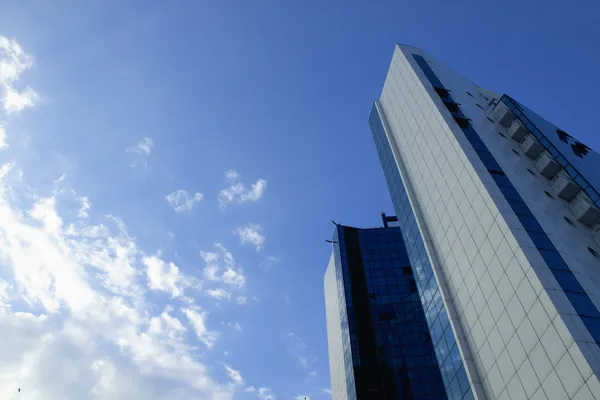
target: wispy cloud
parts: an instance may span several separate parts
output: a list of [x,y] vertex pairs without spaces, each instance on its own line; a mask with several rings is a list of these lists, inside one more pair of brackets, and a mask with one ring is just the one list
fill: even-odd
[[[121,221],[113,217],[107,218],[104,224],[92,224],[93,216],[78,218],[79,204],[68,211],[78,219],[70,220],[60,213],[67,205],[78,204],[77,199],[57,197],[41,198],[35,195],[33,204],[23,209],[16,206],[31,198],[30,192],[7,184],[7,175],[11,174],[10,164],[0,169],[0,235],[1,283],[10,277],[10,283],[0,285],[0,320],[2,324],[2,340],[6,347],[0,365],[1,371],[8,371],[2,391],[16,392],[17,385],[27,387],[31,398],[47,398],[50,392],[53,399],[89,397],[90,393],[99,398],[117,398],[125,396],[133,399],[172,398],[173,385],[156,388],[152,383],[158,378],[181,383],[179,393],[184,398],[229,398],[230,388],[219,384],[209,376],[207,367],[192,354],[185,333],[187,329],[171,306],[155,314],[155,305],[145,294],[146,278],[149,284],[173,294],[178,294],[179,272],[173,264],[167,264],[156,256],[147,257],[143,255]],[[206,314],[189,308],[184,313],[202,343],[211,346],[219,334],[207,328],[205,320]],[[79,378],[75,384],[62,373],[48,371],[47,365],[65,365]],[[143,274],[148,265],[159,271],[158,278]],[[15,312],[10,305],[13,300],[19,304],[19,312]],[[115,348],[121,356],[114,357]]]
[[[216,379],[211,376],[214,367],[204,355],[219,337],[219,332],[212,329],[208,315],[195,302],[204,299],[186,297],[183,290],[197,282],[154,249],[144,251],[119,217],[98,215],[91,206],[94,200],[75,192],[64,183],[49,194],[47,189],[39,191],[29,186],[17,163],[0,165],[0,318],[3,351],[0,366],[1,395],[16,393],[22,387],[26,397],[32,399],[174,399],[230,400],[240,388],[241,373],[228,366],[229,379]],[[11,113],[17,113],[39,101],[38,93],[17,81],[23,71],[31,67],[33,59],[24,53],[16,42],[0,36],[0,119]],[[143,166],[152,149],[152,142],[144,141],[129,152]],[[239,283],[224,265],[220,279]],[[170,295],[169,306],[156,299],[161,291]],[[53,183],[43,182],[45,188]]]
[[265,241],[265,237],[261,233],[261,228],[258,224],[248,223],[243,226],[238,227],[232,232],[237,235],[238,235],[242,244],[250,244],[256,247],[256,251],[260,251],[261,247]]
[[331,390],[328,388],[326,388],[322,390],[322,393],[327,395],[331,396]]
[[67,175],[66,174],[62,174],[60,177],[53,181],[54,184],[57,184],[62,182],[66,179]]
[[228,170],[225,174],[226,180],[230,183],[228,187],[220,191],[218,197],[219,204],[222,210],[224,210],[228,204],[235,203],[256,202],[262,197],[267,185],[267,181],[261,178],[251,185],[249,190],[244,184],[240,182],[240,176],[238,172],[234,170]]
[[15,85],[25,71],[33,66],[33,58],[22,50],[19,44],[14,40],[0,35],[0,86],[3,91],[2,103],[4,111],[8,114],[17,113],[28,107],[32,107],[42,99],[36,91],[29,87],[20,90],[15,87]]
[[184,276],[180,274],[179,269],[175,264],[171,262],[167,263],[158,256],[146,256],[142,260],[147,269],[148,284],[148,288],[155,290],[164,291],[171,294],[172,297],[180,297],[183,293],[183,288],[189,285],[189,281]]
[[240,288],[244,286],[246,281],[242,268],[237,267],[232,254],[222,245],[218,243],[215,243],[216,252],[201,251],[201,257],[205,263],[203,271],[204,278],[210,281],[217,282],[223,282],[232,286]]
[[81,203],[80,208],[78,212],[78,217],[81,218],[88,218],[89,216],[89,212],[91,208],[91,203],[88,197],[84,196],[80,196],[82,197],[79,197],[80,205]]
[[125,149],[125,151],[131,155],[130,167],[136,169],[136,168],[145,169],[148,167],[147,159],[151,152],[154,146],[153,140],[149,137],[145,137],[135,144]]
[[310,396],[304,395],[298,395],[293,399],[296,400],[311,400]]
[[35,103],[39,102],[41,99],[39,95],[32,89],[28,87],[20,91],[17,90],[10,86],[5,86],[5,95],[3,100],[4,108],[8,114],[17,113],[28,107],[33,107]]
[[285,336],[288,342],[287,351],[298,363],[303,369],[307,368],[312,364],[314,364],[314,356],[309,355],[308,351],[308,347],[304,339],[300,338],[299,336],[292,332],[288,332]]
[[238,296],[236,299],[237,304],[240,305],[246,304],[247,300],[248,299],[244,296]]
[[281,262],[282,258],[278,256],[274,256],[272,255],[267,257],[267,259],[260,264],[260,268],[265,272],[269,271],[272,267]]
[[5,129],[1,124],[0,127],[0,150],[4,149],[8,147],[8,145],[6,142],[6,133]]
[[209,289],[205,291],[206,295],[213,298],[217,300],[230,300],[231,298],[231,293],[228,292],[222,288],[218,288],[216,289]]
[[254,386],[251,386],[244,389],[244,392],[253,393],[261,400],[275,400],[276,398],[271,389],[266,387],[255,388]]
[[298,360],[300,364],[303,368],[307,368],[308,366],[308,359],[306,357],[302,356],[298,356]]
[[232,381],[235,385],[243,385],[244,381],[242,377],[240,372],[234,369],[227,365],[224,365],[225,368],[228,374]]
[[198,339],[203,343],[210,349],[218,339],[219,333],[215,331],[211,331],[207,329],[205,321],[207,314],[206,312],[199,312],[190,308],[186,308],[181,310],[191,324]]
[[236,322],[234,323],[230,323],[232,322],[228,323],[228,326],[239,332],[241,332],[243,330],[240,324]]
[[176,212],[181,213],[186,211],[190,211],[197,203],[201,201],[204,197],[202,193],[196,193],[192,196],[185,190],[180,189],[173,192],[166,196],[167,201]]

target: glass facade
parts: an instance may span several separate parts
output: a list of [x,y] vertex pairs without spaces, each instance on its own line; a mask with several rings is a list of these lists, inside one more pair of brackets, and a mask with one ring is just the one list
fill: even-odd
[[[571,304],[596,342],[600,344],[600,313],[554,245],[518,192],[481,139],[479,135],[468,120],[463,120],[459,125],[463,132],[504,196],[536,247]],[[413,56],[438,93],[443,91],[443,101],[448,104],[456,104],[441,82],[423,58],[417,54]],[[516,107],[516,103],[511,103],[510,109],[520,118],[526,118]],[[464,118],[460,109],[457,105],[453,110],[454,118]],[[530,123],[525,124],[532,131],[538,128]],[[513,101],[505,96],[501,101],[509,103]],[[547,139],[543,144],[548,148],[552,146]],[[561,162],[567,162],[563,156]]]
[[559,128],[552,124],[509,96],[505,95],[500,99],[523,124],[531,132],[567,173],[583,190],[596,205],[600,207],[600,155]]
[[413,267],[420,300],[426,319],[447,397],[451,399],[474,399],[450,323],[447,311],[441,297],[440,290],[430,262],[426,252],[424,242],[420,231],[393,153],[390,141],[387,136],[376,103],[370,115],[369,123],[397,217],[406,248],[408,259]]
[[[352,352],[350,346],[350,337],[346,304],[345,289],[340,259],[339,246],[334,246],[334,251],[332,255],[326,272],[324,281],[329,358],[330,370],[330,383],[333,398],[341,400],[355,400],[357,395],[354,386],[354,375],[352,361]],[[337,231],[334,236],[334,242],[338,242]]]
[[[334,238],[334,253],[326,274],[325,284],[332,383],[332,396],[336,399],[402,400],[415,399],[442,399],[446,398],[443,384],[409,258],[406,251],[401,231],[398,227],[363,229],[338,226]],[[329,325],[335,323],[337,317],[329,314],[336,312],[343,317],[339,318],[340,328]],[[332,333],[341,333],[341,343],[337,344]],[[335,347],[339,350],[332,361],[332,351]],[[338,311],[334,305],[339,305]]]

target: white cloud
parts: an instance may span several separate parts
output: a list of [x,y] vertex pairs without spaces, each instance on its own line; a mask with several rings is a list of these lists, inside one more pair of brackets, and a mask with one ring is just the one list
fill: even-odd
[[307,368],[308,366],[308,362],[307,358],[302,356],[298,356],[298,360],[300,364],[303,368]]
[[[93,397],[100,399],[123,398],[133,399],[196,398],[223,400],[231,398],[232,390],[228,384],[219,384],[208,375],[209,370],[190,349],[185,333],[187,329],[170,308],[165,309],[158,315],[154,315],[155,306],[144,294],[144,259],[159,266],[159,270],[178,277],[172,264],[168,265],[156,257],[144,257],[120,220],[113,217],[107,219],[107,225],[92,225],[89,221],[94,215],[71,223],[57,212],[62,198],[33,196],[35,202],[22,210],[14,205],[32,197],[29,192],[20,193],[19,187],[7,186],[7,177],[11,172],[11,164],[5,164],[0,170],[0,281],[0,341],[5,345],[0,367],[0,393],[11,393],[21,386],[31,400]],[[189,309],[184,312],[200,341],[209,347],[219,334],[208,329],[205,323],[206,314]],[[178,279],[167,279],[164,288],[172,293]],[[10,304],[17,301],[19,311],[14,311]],[[165,383],[160,386],[154,385],[157,378]],[[78,207],[73,210],[76,216]]]
[[173,262],[167,263],[157,256],[146,256],[141,260],[147,269],[146,272],[148,279],[148,287],[153,290],[158,290],[170,293],[172,297],[180,297],[183,293],[183,287],[190,285],[186,278],[179,273],[179,269]]
[[237,304],[241,305],[246,304],[247,300],[248,299],[244,296],[238,296],[236,299]]
[[232,232],[239,236],[242,244],[246,244],[247,243],[255,246],[258,252],[265,241],[265,237],[261,233],[261,228],[258,224],[248,223],[243,226],[238,227]]
[[147,156],[151,153],[154,144],[153,140],[149,137],[145,137],[142,139],[134,145],[126,149],[126,152],[129,152]]
[[272,255],[267,257],[267,259],[260,264],[260,268],[266,272],[270,270],[272,267],[281,262],[281,257],[277,256],[272,256]]
[[203,193],[196,193],[192,196],[185,190],[180,189],[173,192],[166,196],[167,201],[176,212],[181,213],[179,212],[189,211],[199,202],[203,199]]
[[29,87],[27,87],[23,90],[19,91],[9,86],[5,86],[5,94],[3,99],[3,103],[5,111],[9,114],[13,113],[17,113],[28,107],[33,107],[35,103],[39,102],[41,99],[39,95],[35,91]]
[[308,375],[311,377],[316,377],[317,375],[317,371],[310,371]]
[[153,317],[150,319],[148,332],[155,335],[165,334],[173,339],[178,337],[187,330],[178,319],[174,317],[169,314],[172,310],[171,308],[167,308],[161,315],[157,317]]
[[243,287],[246,282],[246,277],[242,274],[240,269],[236,270],[228,266],[224,273],[223,271],[222,280],[223,282],[232,285],[239,287]]
[[[197,351],[200,342],[209,348],[220,334],[207,326],[205,313],[193,304],[195,300],[179,294],[194,279],[187,276],[174,265],[141,250],[123,222],[117,217],[94,215],[90,201],[67,188],[53,188],[51,194],[28,187],[14,162],[0,166],[0,343],[4,344],[0,364],[0,399],[17,398],[17,388],[23,388],[22,397],[31,400],[55,400],[93,398],[100,400],[116,399],[147,400],[162,399],[231,400],[240,385],[232,385],[231,380],[219,381],[211,376],[214,365],[208,365],[207,352]],[[23,71],[32,66],[32,59],[24,53],[15,41],[0,36],[0,112],[18,112],[35,103],[40,98],[32,89],[14,86]],[[149,285],[178,297],[169,301],[175,305],[186,303],[184,310],[156,302],[154,294],[147,291]],[[145,142],[133,153],[145,161],[151,150],[151,142]],[[196,333],[198,340],[190,336],[189,331]]]
[[254,386],[251,386],[244,389],[244,392],[253,393],[261,400],[275,400],[276,398],[273,394],[271,389],[266,387],[255,388]]
[[153,139],[149,137],[145,137],[139,141],[135,144],[125,149],[126,152],[131,154],[131,158],[130,167],[135,169],[136,168],[144,169],[148,167],[147,159],[152,151],[154,144]]
[[8,145],[6,142],[6,132],[4,127],[0,125],[0,150],[8,147]]
[[243,385],[244,381],[239,371],[236,370],[227,365],[224,365],[225,368],[228,374],[232,381],[235,385]]
[[215,243],[216,252],[211,252],[201,251],[201,257],[205,263],[203,274],[205,278],[210,281],[221,282],[240,288],[244,286],[246,282],[246,278],[243,274],[243,269],[236,266],[233,256],[224,246],[218,243]]
[[259,179],[256,183],[252,184],[250,189],[247,189],[245,185],[240,182],[240,175],[234,170],[229,170],[224,174],[230,186],[224,189],[219,192],[218,199],[221,209],[225,209],[227,205],[234,202],[239,204],[247,202],[256,202],[261,198],[266,188],[267,181],[263,179]]
[[91,208],[91,204],[90,200],[86,197],[82,196],[78,198],[81,204],[80,208],[78,212],[78,217],[83,218],[88,218],[89,216],[89,212]]
[[250,190],[241,194],[240,197],[241,202],[245,202],[250,201],[254,202],[260,199],[263,195],[265,188],[266,190],[267,181],[263,179],[259,179],[256,183],[253,184]]
[[300,338],[299,336],[292,332],[288,332],[285,336],[288,342],[287,351],[298,363],[301,367],[305,369],[314,363],[314,356],[311,356],[308,352],[308,347],[304,339]]
[[232,322],[228,323],[228,326],[240,332],[243,330],[240,324],[236,322],[237,323],[230,323]]
[[206,326],[205,321],[207,314],[206,312],[199,312],[188,308],[182,310],[183,314],[184,314],[192,325],[198,339],[205,344],[208,348],[212,347],[218,338],[219,335],[218,332],[208,330]]
[[310,396],[304,395],[299,395],[295,397],[294,400],[311,400]]
[[230,293],[225,290],[221,288],[216,288],[218,289],[210,289],[205,291],[206,295],[213,298],[217,300],[230,300],[231,298],[231,293]]
[[56,184],[60,183],[66,179],[66,174],[62,174],[59,178],[53,181],[54,184]]
[[42,99],[36,91],[29,87],[20,90],[15,87],[15,83],[19,80],[22,74],[33,65],[33,60],[31,56],[24,52],[20,46],[15,40],[0,36],[0,87],[4,93],[2,97],[2,104],[4,111],[8,114],[17,113],[28,107],[32,107]]
[[322,390],[322,393],[331,396],[331,390],[328,388],[326,388]]
[[233,170],[228,170],[227,172],[226,170],[225,176],[228,181],[235,181],[239,180],[240,176],[237,171]]

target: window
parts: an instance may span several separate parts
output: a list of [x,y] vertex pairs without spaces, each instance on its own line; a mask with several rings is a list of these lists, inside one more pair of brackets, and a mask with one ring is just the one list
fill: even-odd
[[569,292],[565,292],[565,293],[573,306],[576,312],[581,316],[594,317],[598,318],[598,311],[597,309],[591,300],[586,294]]
[[572,220],[565,216],[564,219],[569,225],[574,226],[575,226],[575,224]]
[[521,156],[519,155],[521,154],[514,149],[511,149],[513,153],[517,155],[517,156]]
[[469,120],[463,117],[457,116],[455,114],[454,118],[458,125],[463,129],[465,129],[469,127]]
[[583,293],[583,289],[572,272],[568,271],[561,271],[553,270],[552,272],[557,281],[561,287],[565,291]]
[[469,93],[471,92],[467,92],[465,93],[471,97],[474,97],[473,94]]
[[594,257],[599,258],[600,258],[600,256],[593,248],[589,247],[587,247],[587,249]]
[[441,98],[444,99],[448,98],[449,94],[449,92],[447,89],[439,87],[435,87],[434,89]]
[[545,195],[549,198],[553,200],[555,200],[555,198],[552,194],[547,191],[544,191]]
[[485,109],[479,104],[476,104],[477,107],[483,110]]
[[531,175],[536,176],[538,175],[533,171],[531,169],[527,168],[527,170]]
[[450,112],[454,114],[454,113],[458,113],[460,110],[457,104],[455,103],[445,103],[446,106]]

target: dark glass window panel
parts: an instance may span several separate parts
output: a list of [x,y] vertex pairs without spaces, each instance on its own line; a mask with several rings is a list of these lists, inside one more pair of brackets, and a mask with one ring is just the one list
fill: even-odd
[[581,318],[584,324],[597,344],[600,344],[600,318],[595,318],[582,316]]
[[492,177],[496,183],[499,187],[512,187],[512,183],[510,181],[503,172],[501,173],[497,173],[492,175]]
[[574,292],[585,293],[582,287],[579,283],[574,275],[571,271],[563,271],[553,270],[553,274],[564,291],[569,291]]
[[521,202],[523,202],[523,200],[515,188],[511,186],[507,186],[505,187],[501,187],[501,190],[504,195],[507,199],[516,201]]
[[530,232],[543,232],[541,225],[538,222],[533,216],[523,215],[518,215],[518,217],[520,221],[526,230]]
[[529,217],[533,217],[532,213],[531,212],[527,206],[523,201],[519,201],[507,199],[511,207],[517,216],[521,215],[524,216]]
[[539,250],[542,257],[546,262],[549,268],[553,269],[566,271],[570,271],[568,266],[558,252],[554,250],[544,250]]
[[456,375],[458,380],[459,385],[461,389],[461,394],[464,394],[469,390],[470,386],[468,382],[468,378],[466,374],[465,370],[463,366],[461,366]]
[[501,167],[490,153],[486,151],[486,152],[482,153],[478,153],[480,157],[481,160],[486,168],[486,169],[490,170],[501,171]]
[[539,249],[551,250],[555,250],[555,248],[548,236],[545,233],[529,232],[529,235],[532,240],[533,241],[535,246]]
[[454,118],[456,122],[462,130],[463,129],[468,128],[470,125],[469,121],[466,119],[455,115]]
[[581,316],[600,318],[600,313],[591,300],[586,294],[569,292],[565,292],[576,312]]

